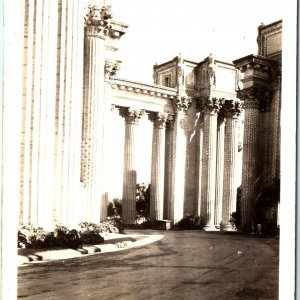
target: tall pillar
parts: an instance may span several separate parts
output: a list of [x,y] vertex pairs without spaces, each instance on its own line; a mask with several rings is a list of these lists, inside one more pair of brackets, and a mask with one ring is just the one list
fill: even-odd
[[171,172],[170,193],[168,209],[168,218],[174,223],[178,222],[183,217],[184,209],[184,190],[186,178],[185,177],[186,151],[186,134],[185,132],[187,124],[187,111],[191,105],[192,101],[188,96],[178,95],[174,102],[174,106],[176,113],[174,121],[172,125],[172,144],[171,155]]
[[85,22],[86,27],[85,50],[84,94],[83,121],[83,140],[82,147],[81,180],[84,183],[86,192],[86,220],[97,223],[100,222],[101,211],[102,185],[101,179],[104,171],[101,162],[104,159],[101,145],[103,142],[103,135],[105,128],[104,116],[105,112],[103,109],[105,100],[104,75],[104,46],[105,36],[109,33],[110,23],[112,15],[110,6],[103,6],[101,9],[96,6],[89,6]]
[[[244,126],[243,149],[242,183],[241,208],[241,213],[240,228],[246,231],[252,230],[254,223],[254,203],[257,199],[259,191],[262,191],[262,184],[266,170],[263,170],[265,165],[266,156],[260,154],[259,144],[261,140],[261,128],[267,120],[266,115],[260,114],[260,109],[264,107],[269,102],[272,95],[271,84],[271,72],[274,62],[263,56],[249,55],[233,62],[243,75],[238,84],[240,87],[237,92],[237,97],[244,101]],[[267,138],[264,142],[268,142]]]
[[275,179],[278,180],[280,176],[280,133],[281,129],[280,125],[281,121],[281,82],[281,67],[276,67],[274,73],[275,79],[273,83],[273,96],[271,108],[272,122],[272,130],[271,134],[272,138],[272,142],[270,146],[271,150],[269,164],[271,167],[270,173],[271,175],[271,179]]
[[22,69],[23,65],[24,19],[24,1],[17,4],[12,1],[5,1],[0,19],[2,24],[5,24],[0,40],[1,44],[3,45],[2,70],[0,77],[2,83],[1,88],[1,108],[2,117],[0,126],[1,146],[1,153],[0,157],[1,167],[0,173],[1,177],[1,191],[0,212],[1,216],[0,229],[0,299],[17,299],[17,238],[19,211],[20,189],[20,181],[21,177],[20,170],[21,144],[22,96]]
[[253,215],[253,204],[257,197],[258,193],[259,165],[258,165],[260,161],[258,156],[259,136],[260,105],[259,104],[258,92],[256,88],[253,87],[248,89],[244,89],[242,98],[244,101],[244,128],[243,151],[242,181],[241,217],[240,227],[247,231],[252,229]]
[[241,112],[241,106],[240,102],[234,102],[233,99],[225,102],[223,109],[224,114],[226,118],[225,135],[225,143],[224,172],[223,196],[222,213],[222,217],[221,230],[227,231],[232,230],[232,226],[230,223],[232,213],[236,211],[237,189],[238,186],[236,173],[237,169],[238,138],[238,118]]
[[197,159],[198,163],[197,167],[198,179],[198,192],[195,210],[195,215],[196,213],[199,217],[201,214],[201,194],[202,174],[202,165],[203,145],[203,125],[204,117],[202,111],[200,107],[198,130],[198,135],[197,154]]
[[215,214],[214,218],[215,226],[219,227],[221,222],[222,214],[222,208],[223,188],[223,184],[224,162],[224,133],[225,125],[224,118],[223,114],[219,114],[218,118],[217,131],[217,150],[216,171],[216,187],[215,210]]
[[201,217],[204,224],[204,230],[210,231],[212,230],[216,230],[214,223],[215,199],[216,193],[216,180],[217,138],[217,123],[218,113],[224,99],[212,98],[209,97],[204,104],[204,122],[203,141],[202,174],[201,196],[202,200]]
[[125,118],[125,139],[124,162],[123,185],[122,208],[122,218],[123,224],[128,225],[135,224],[136,218],[136,187],[137,181],[136,161],[135,156],[136,148],[135,144],[136,140],[136,128],[139,120],[144,114],[144,110],[136,110],[129,108],[120,108],[120,112],[121,116]]
[[150,113],[149,118],[153,123],[153,129],[152,152],[151,179],[150,192],[150,214],[151,220],[163,220],[164,198],[164,184],[165,162],[165,134],[166,124],[168,116],[167,114],[158,112],[159,113]]

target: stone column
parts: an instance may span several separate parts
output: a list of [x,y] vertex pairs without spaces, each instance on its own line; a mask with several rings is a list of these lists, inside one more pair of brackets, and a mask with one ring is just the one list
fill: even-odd
[[101,209],[102,187],[103,183],[101,180],[104,171],[102,167],[103,153],[101,145],[103,142],[103,135],[105,128],[104,116],[105,112],[103,108],[105,100],[104,75],[104,46],[105,36],[109,33],[110,23],[112,15],[110,6],[103,6],[101,9],[96,6],[89,6],[85,22],[86,26],[85,51],[84,96],[83,119],[83,139],[82,148],[81,171],[81,181],[84,183],[86,191],[86,220],[97,223],[101,220]]
[[197,154],[197,158],[198,164],[197,168],[198,178],[198,192],[196,205],[195,210],[195,215],[196,213],[199,217],[201,214],[201,194],[202,174],[202,165],[203,145],[203,120],[204,118],[203,113],[200,106],[200,108],[198,130],[198,135]]
[[222,208],[223,188],[223,184],[224,162],[224,133],[225,125],[224,118],[223,114],[219,114],[218,118],[217,131],[217,150],[216,171],[216,183],[215,214],[214,218],[215,226],[219,227],[221,222],[222,214]]
[[17,299],[17,239],[19,212],[20,188],[20,181],[21,177],[20,170],[21,146],[22,96],[23,46],[24,38],[24,1],[17,4],[12,1],[6,1],[3,10],[3,20],[5,25],[3,28],[3,34],[0,38],[3,46],[3,58],[1,78],[2,85],[1,134],[1,153],[0,157],[1,167],[0,171],[1,179],[1,192],[0,211],[1,215],[0,230],[0,299]]
[[151,220],[163,220],[164,198],[164,183],[165,161],[165,133],[166,123],[168,116],[167,114],[158,112],[159,113],[150,113],[149,118],[153,123],[153,129],[152,152],[151,180],[150,191],[150,214]]
[[258,164],[260,160],[258,156],[259,134],[259,122],[260,116],[258,92],[256,88],[252,87],[241,91],[243,92],[238,93],[238,97],[244,100],[244,128],[243,151],[242,181],[242,189],[241,212],[241,223],[240,225],[241,229],[248,231],[252,229],[253,215],[253,203],[257,197],[259,173]]
[[216,180],[217,136],[217,121],[218,113],[222,104],[223,99],[213,98],[207,98],[204,104],[204,120],[203,143],[202,170],[202,175],[201,196],[202,200],[201,217],[203,221],[204,225],[203,229],[209,231],[216,230],[214,223],[215,200],[216,190]]
[[188,122],[186,113],[191,105],[192,101],[188,96],[178,95],[174,101],[174,106],[176,113],[174,123],[172,126],[172,140],[171,147],[172,145],[171,154],[171,172],[170,193],[168,209],[168,218],[174,223],[178,222],[183,217],[184,209],[184,198],[185,176],[186,154],[186,130],[188,126]]
[[275,179],[278,180],[280,176],[280,143],[281,137],[280,139],[281,125],[280,127],[281,119],[281,80],[281,67],[277,67],[274,72],[274,76],[275,78],[273,84],[273,96],[270,115],[272,115],[272,127],[271,125],[272,130],[271,134],[272,138],[272,142],[270,146],[271,150],[270,159],[269,158],[270,164],[270,175],[271,179]]
[[222,210],[222,217],[221,230],[226,231],[233,230],[230,220],[232,215],[232,213],[236,211],[237,189],[238,185],[236,181],[237,162],[238,144],[238,118],[241,112],[241,106],[240,102],[235,102],[232,100],[228,100],[230,101],[226,101],[223,111],[226,118],[225,135],[225,146],[224,169],[223,199]]
[[123,185],[122,208],[122,219],[124,225],[130,225],[135,224],[136,218],[136,183],[137,177],[135,157],[136,128],[139,120],[144,114],[144,110],[136,110],[129,108],[120,108],[120,115],[125,118],[125,139],[124,162]]

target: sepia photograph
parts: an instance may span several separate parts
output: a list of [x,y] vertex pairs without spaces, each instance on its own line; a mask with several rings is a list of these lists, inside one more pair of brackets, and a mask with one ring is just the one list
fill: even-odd
[[0,298],[4,300],[23,299],[99,299],[103,300],[176,299],[200,300],[221,299],[278,299],[291,300],[296,298],[296,135],[297,1],[290,1],[289,6],[282,0],[33,0],[11,1],[2,0],[2,29],[2,115],[0,256],[1,260]]

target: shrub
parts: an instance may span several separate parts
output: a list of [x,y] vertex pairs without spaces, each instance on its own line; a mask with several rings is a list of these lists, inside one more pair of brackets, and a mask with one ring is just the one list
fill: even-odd
[[201,218],[197,215],[190,214],[186,214],[180,221],[176,223],[174,227],[179,229],[183,229],[192,230],[202,229],[203,225],[202,226]]
[[82,245],[82,241],[77,230],[74,229],[70,230],[66,227],[62,226],[56,226],[54,232],[49,232],[37,227],[31,226],[22,226],[18,232],[18,247],[27,248],[50,248],[54,247],[71,248],[77,248]]
[[120,217],[122,214],[122,200],[117,198],[115,199],[113,199],[113,201],[109,203],[108,208],[108,209],[107,213],[108,217]]
[[137,219],[140,219],[149,220],[150,216],[150,185],[151,184],[147,183],[136,184],[136,215]]

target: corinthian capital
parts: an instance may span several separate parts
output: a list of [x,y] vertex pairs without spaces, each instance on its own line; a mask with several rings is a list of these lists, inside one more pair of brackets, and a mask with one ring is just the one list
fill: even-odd
[[121,109],[120,107],[120,115],[125,119],[125,123],[128,124],[137,124],[140,119],[144,114],[145,112],[144,110],[140,110],[136,109],[122,107]]
[[212,114],[218,114],[218,113],[224,104],[225,103],[225,99],[224,98],[208,97],[204,99],[203,104],[204,111],[208,112]]
[[160,112],[152,112],[150,113],[149,114],[149,120],[153,122],[155,128],[163,129],[166,128],[166,123],[168,120],[168,114]]
[[225,117],[228,118],[237,118],[241,115],[242,109],[242,103],[239,101],[230,100],[226,100],[224,106],[223,105],[222,111]]
[[185,112],[188,110],[192,103],[192,99],[191,98],[187,96],[183,96],[177,95],[174,99],[173,105],[174,105],[175,110]]
[[97,6],[90,6],[92,5],[88,6],[88,11],[85,17],[86,36],[90,36],[103,37],[108,34],[110,27],[111,29],[112,10],[110,5],[108,6],[102,6],[104,7],[100,8]]
[[250,108],[260,108],[264,111],[267,104],[267,106],[269,105],[272,98],[272,92],[268,90],[265,88],[254,87],[250,87],[250,88],[237,91],[237,98],[243,100],[245,109]]

